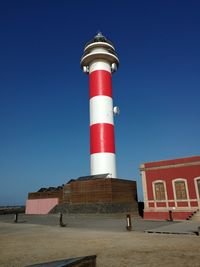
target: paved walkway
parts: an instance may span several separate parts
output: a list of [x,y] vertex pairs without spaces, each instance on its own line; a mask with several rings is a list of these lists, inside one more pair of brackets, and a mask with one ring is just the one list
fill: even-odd
[[[126,215],[116,215],[88,214],[90,215],[83,214],[79,214],[69,215],[63,214],[63,223],[66,224],[66,227],[80,229],[86,229],[102,231],[118,232],[122,232],[126,231]],[[156,221],[144,220],[137,217],[137,218],[132,217],[132,230],[138,232],[157,233],[180,234],[197,234],[198,228],[200,226],[200,222],[196,221],[176,221],[172,222],[168,221]],[[19,214],[18,223],[27,224],[46,225],[55,226],[59,227],[59,215],[52,214],[46,215],[31,215]],[[10,223],[14,223],[14,215],[0,215],[0,222]]]
[[184,221],[173,224],[167,225],[146,230],[145,232],[152,233],[157,233],[174,234],[198,234],[198,227],[200,227],[200,222],[196,221]]

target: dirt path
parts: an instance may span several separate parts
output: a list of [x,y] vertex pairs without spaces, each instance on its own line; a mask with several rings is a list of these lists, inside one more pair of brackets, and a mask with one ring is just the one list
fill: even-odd
[[115,232],[92,230],[87,229],[61,228],[57,226],[51,226],[24,224],[12,224],[0,222],[0,254],[1,252],[0,263],[0,267],[20,267],[31,264],[61,259],[97,254],[97,267],[110,267],[157,266],[176,266],[200,267],[200,237],[189,235],[167,235],[151,234],[135,232]]

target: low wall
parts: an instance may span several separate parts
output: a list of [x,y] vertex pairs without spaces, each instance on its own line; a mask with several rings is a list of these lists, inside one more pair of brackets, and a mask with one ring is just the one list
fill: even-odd
[[37,264],[25,266],[26,267],[96,267],[96,255],[91,255],[93,256],[88,256],[76,258],[72,258],[64,260],[60,260],[56,261],[41,263],[42,264]]
[[[170,220],[170,216],[169,212],[145,212],[144,210],[144,219],[147,220]],[[173,211],[171,215],[171,218],[174,220],[185,220],[194,212],[190,211]]]
[[9,214],[24,213],[25,211],[25,206],[12,206],[14,207],[10,206],[11,207],[6,206],[8,207],[1,207],[0,210],[0,215],[5,214]]
[[60,204],[54,207],[50,212],[51,213],[76,213],[80,214],[97,213],[125,213],[129,212],[134,213],[139,215],[138,211],[138,207],[137,202],[133,203],[101,203],[73,204],[68,204],[66,203]]

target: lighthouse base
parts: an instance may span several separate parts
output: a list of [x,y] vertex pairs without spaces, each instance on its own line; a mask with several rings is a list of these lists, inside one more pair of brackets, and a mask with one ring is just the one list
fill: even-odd
[[63,212],[64,213],[115,213],[130,212],[134,212],[138,210],[137,203],[137,197],[136,182],[128,180],[121,179],[103,178],[99,178],[100,174],[99,176],[91,176],[96,178],[82,177],[76,180],[70,182],[64,186],[63,191],[63,195],[64,197],[63,202],[54,207],[51,213]]
[[[137,195],[136,182],[128,180],[113,178],[106,178],[105,179],[106,175],[98,175],[94,176],[81,177],[75,180],[71,180],[61,188],[59,190],[29,193],[29,198],[27,201],[26,214],[39,214],[56,213],[60,212],[65,213],[114,213],[137,212],[138,210]],[[50,200],[55,200],[52,205],[45,209]]]

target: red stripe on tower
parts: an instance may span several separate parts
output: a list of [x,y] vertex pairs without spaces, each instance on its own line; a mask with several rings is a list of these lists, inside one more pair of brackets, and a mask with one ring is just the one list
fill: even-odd
[[97,153],[106,152],[115,153],[114,131],[114,127],[112,124],[102,123],[98,123],[100,124],[95,124],[90,126],[90,154]]
[[103,70],[98,70],[91,72],[89,76],[90,80],[90,98],[91,98],[98,95],[103,95],[107,96],[112,97],[112,86],[111,73],[107,71]]

